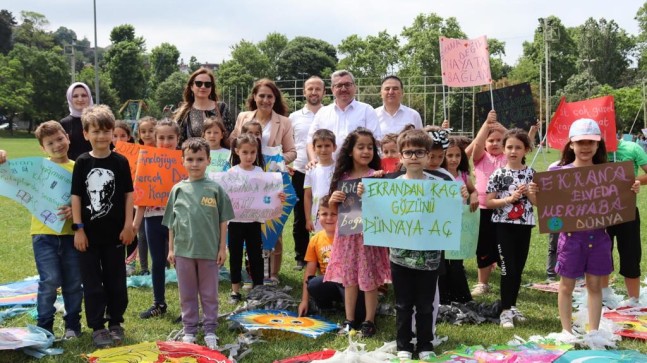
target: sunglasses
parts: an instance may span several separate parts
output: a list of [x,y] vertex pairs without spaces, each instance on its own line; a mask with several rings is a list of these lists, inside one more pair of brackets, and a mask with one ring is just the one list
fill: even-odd
[[205,88],[211,88],[213,84],[212,82],[208,81],[193,81],[194,85],[198,88],[200,88],[204,85]]

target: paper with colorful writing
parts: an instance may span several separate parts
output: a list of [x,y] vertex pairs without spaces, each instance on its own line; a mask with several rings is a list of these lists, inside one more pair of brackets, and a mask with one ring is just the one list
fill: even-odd
[[442,79],[443,84],[452,87],[469,87],[481,85],[490,84],[492,80],[490,71],[489,54],[487,40],[486,36],[482,36],[474,39],[457,39],[442,37],[439,36]]
[[230,152],[226,152],[215,150],[211,150],[210,155],[211,161],[209,166],[207,167],[206,172],[207,174],[213,172],[220,172],[227,171],[230,167],[229,160],[230,156]]
[[10,160],[0,165],[0,195],[13,200],[27,209],[37,219],[59,234],[66,222],[57,216],[59,206],[71,205],[71,186],[72,174],[64,168],[49,160],[41,157],[29,157]]
[[604,312],[603,317],[612,321],[621,327],[619,330],[615,331],[615,334],[629,338],[647,340],[647,308],[637,307],[633,308],[629,307],[617,308],[619,309]]
[[552,171],[535,173],[533,180],[538,185],[537,200],[537,209],[540,233],[553,233],[583,231],[602,228],[630,221],[635,220],[636,194],[630,190],[634,180],[634,171],[632,161],[615,163],[606,163],[586,167],[568,168]]
[[317,316],[299,317],[295,312],[280,310],[251,310],[231,316],[229,320],[235,321],[241,324],[246,330],[257,330],[262,329],[279,330],[297,333],[312,338],[316,338],[327,332],[336,331],[338,328],[337,324],[324,320]]
[[647,362],[647,355],[646,355],[634,350],[572,350],[567,352],[554,361],[556,363],[632,363]]
[[113,151],[118,153],[125,157],[128,160],[132,179],[134,182],[137,168],[137,164],[139,156],[139,151],[143,146],[139,144],[125,142],[121,141],[116,141],[115,147]]
[[207,174],[209,178],[219,184],[227,193],[231,201],[235,216],[235,221],[246,222],[259,222],[263,223],[268,220],[280,217],[283,210],[283,207],[279,198],[279,193],[283,191],[283,181],[280,173],[265,172],[251,173],[242,173],[231,171],[227,172],[220,172]]
[[344,192],[346,195],[345,200],[338,207],[338,213],[337,232],[340,236],[357,234],[362,233],[362,200],[357,194],[357,187],[361,179],[353,179],[351,180],[342,180],[338,182],[337,190]]
[[186,363],[193,362],[197,363],[206,362],[231,363],[231,361],[218,351],[210,349],[206,347],[195,344],[172,341],[160,341],[156,342],[144,342],[132,345],[122,346],[104,349],[100,349],[85,356],[88,361],[92,363],[138,362],[169,362]]
[[445,252],[445,259],[450,260],[462,260],[472,258],[476,255],[476,250],[478,238],[480,219],[480,209],[477,208],[475,212],[470,212],[470,205],[462,205],[462,218],[461,235],[460,248],[457,250],[449,250]]
[[282,204],[282,212],[280,216],[266,221],[265,223],[261,224],[261,228],[263,245],[263,249],[268,250],[273,249],[282,233],[285,224],[295,205],[298,200],[296,193],[291,181],[289,174],[285,172],[281,172],[283,183],[283,191],[286,196],[286,200]]
[[460,191],[460,183],[436,180],[381,179],[363,178],[362,182],[364,186],[364,191],[362,195],[362,213],[364,245],[391,247],[413,250],[458,250],[460,246],[462,223],[462,197]]
[[617,151],[616,124],[614,96],[604,96],[587,100],[575,102],[566,102],[566,98],[562,97],[548,126],[547,131],[547,140],[550,147],[561,151],[570,139],[568,137],[571,124],[577,119],[586,118],[592,119],[596,121],[600,127],[607,151]]
[[149,147],[141,147],[137,163],[137,168],[135,178],[133,182],[134,186],[134,204],[137,206],[161,206],[165,207],[172,187],[180,181],[189,177],[182,163],[182,152],[178,150],[172,150],[163,148]]

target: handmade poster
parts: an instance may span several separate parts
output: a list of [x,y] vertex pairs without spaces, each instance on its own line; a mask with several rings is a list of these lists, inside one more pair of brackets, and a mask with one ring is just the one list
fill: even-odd
[[382,158],[381,161],[381,169],[386,173],[391,173],[397,171],[397,166],[400,162],[400,158]]
[[452,87],[469,87],[481,85],[490,84],[492,80],[490,71],[489,54],[486,35],[475,39],[453,39],[440,36],[439,38],[442,80],[443,84]]
[[558,345],[538,344],[530,342],[522,345],[493,345],[484,350],[475,351],[474,356],[477,362],[518,362],[549,363],[554,361],[573,347],[570,345]]
[[[551,282],[543,282],[531,283],[525,286],[532,289],[545,292],[558,293],[559,291],[560,281],[553,281]],[[578,293],[584,292],[585,288],[584,282],[579,282],[579,279],[574,288],[573,292]]]
[[552,171],[535,173],[533,180],[538,185],[537,200],[537,207],[540,233],[550,233],[584,231],[601,228],[635,220],[636,194],[630,189],[634,181],[634,171],[632,161],[625,162],[600,164],[588,167],[570,168]]
[[558,363],[611,363],[609,362],[618,363],[643,363],[647,362],[647,355],[638,352],[634,350],[570,350],[553,362]]
[[[445,352],[442,354],[435,357],[431,357],[424,362],[445,363],[443,362],[460,363],[475,363],[474,353],[481,350],[486,349],[480,345],[472,346],[468,346],[460,345],[455,349]],[[407,363],[412,362],[423,362],[418,360],[412,360],[408,361],[404,361]],[[394,363],[400,361],[392,361]]]
[[628,134],[626,133],[622,135],[622,140],[625,141],[633,141],[633,136],[632,134]]
[[337,229],[340,236],[357,234],[362,232],[362,201],[357,194],[357,188],[361,179],[354,179],[350,180],[342,180],[338,182],[337,189],[345,193],[346,195],[345,201],[338,206],[338,216]]
[[414,250],[456,250],[460,248],[462,221],[462,197],[460,191],[460,183],[456,182],[429,180],[383,179],[363,178],[364,192],[362,196],[362,215],[364,244],[373,246],[392,247]]
[[117,141],[115,145],[114,151],[118,153],[127,158],[130,168],[131,174],[131,178],[134,182],[137,169],[137,164],[139,156],[139,150],[146,147],[139,144],[120,141]]
[[286,171],[281,173],[283,184],[283,191],[286,195],[286,200],[281,204],[282,211],[279,217],[268,220],[263,224],[261,224],[261,228],[263,245],[263,249],[268,250],[273,249],[282,233],[282,231],[288,218],[292,211],[298,199],[289,175]]
[[41,358],[47,355],[58,355],[63,353],[63,349],[51,347],[55,339],[54,335],[45,329],[31,325],[25,327],[12,327],[0,328],[0,350],[11,350],[20,349],[25,353],[36,358]]
[[616,334],[625,337],[636,339],[647,340],[647,308],[619,308],[615,310],[608,311],[603,314],[604,318],[611,320],[622,328],[614,333]]
[[288,172],[282,153],[282,147],[283,146],[279,145],[274,147],[267,146],[263,146],[262,149],[265,167],[265,171],[276,172]]
[[24,207],[37,219],[56,232],[60,233],[65,223],[57,214],[60,206],[71,206],[71,187],[72,173],[48,159],[40,157],[30,157],[10,160],[0,165],[0,194],[16,202]]
[[492,108],[492,98],[494,101],[494,108],[497,114],[497,121],[509,129],[515,127],[521,128],[528,131],[532,125],[536,123],[537,117],[535,113],[534,102],[529,82],[492,90],[492,94],[488,91],[476,93],[476,101],[477,119],[484,121]]
[[325,360],[331,358],[337,351],[330,349],[325,349],[325,350],[303,354],[302,355],[286,358],[280,360],[276,360],[272,363],[306,363],[310,362],[314,360]]
[[259,222],[264,223],[268,220],[280,217],[282,213],[283,209],[281,202],[279,198],[279,193],[283,191],[283,181],[280,173],[261,172],[248,174],[230,171],[226,172],[209,173],[208,177],[222,186],[227,193],[231,201],[233,207],[236,221],[245,222]]
[[598,124],[602,132],[602,136],[605,141],[607,151],[617,151],[616,127],[615,108],[613,96],[605,96],[597,98],[581,101],[569,103],[562,97],[548,126],[547,133],[547,140],[550,147],[561,151],[569,140],[568,136],[571,124],[577,119],[588,118],[595,120]]
[[38,282],[38,278],[31,278],[26,280],[9,283],[0,286],[0,306],[29,305],[35,305],[37,300]]
[[194,344],[171,341],[159,341],[157,342],[144,342],[137,344],[98,350],[85,356],[88,361],[92,363],[138,362],[188,362],[205,363],[210,362],[231,363],[231,360],[219,352],[200,345]]
[[249,330],[270,329],[297,333],[312,338],[316,338],[327,332],[336,331],[338,328],[337,324],[322,319],[316,316],[300,317],[294,312],[281,310],[252,310],[229,316],[230,320],[240,323],[245,329]]
[[211,161],[209,166],[207,167],[206,172],[208,174],[214,172],[220,172],[227,171],[230,167],[229,160],[230,156],[230,152],[224,152],[215,150],[211,150],[210,155]]
[[462,220],[461,231],[460,248],[457,250],[447,250],[445,253],[445,259],[450,260],[462,260],[472,258],[476,255],[476,250],[478,238],[480,219],[480,209],[477,208],[475,212],[471,212],[469,205],[462,205]]
[[163,148],[141,147],[137,163],[137,168],[135,178],[133,181],[134,187],[134,204],[137,206],[166,206],[170,192],[173,186],[182,180],[189,177],[182,163],[182,152],[179,150],[172,150]]

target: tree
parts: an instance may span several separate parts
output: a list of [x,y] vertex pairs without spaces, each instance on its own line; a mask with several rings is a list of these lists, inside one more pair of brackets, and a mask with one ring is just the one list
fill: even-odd
[[14,43],[21,43],[30,47],[32,46],[42,50],[50,50],[54,45],[54,39],[51,33],[45,31],[43,28],[50,24],[45,16],[39,13],[30,11],[21,11],[21,15],[22,23],[14,29],[13,35],[14,39]]
[[129,24],[123,24],[113,28],[110,34],[110,40],[112,44],[116,44],[124,41],[128,41],[133,42],[139,46],[143,52],[145,49],[145,40],[141,37],[135,37],[135,29],[133,25]]
[[232,51],[231,50],[232,59],[239,63],[244,68],[245,72],[252,76],[255,79],[266,77],[272,77],[269,58],[259,49],[259,47],[252,43],[243,39],[238,43],[231,47]]
[[152,49],[150,57],[151,69],[152,70],[151,79],[154,89],[162,82],[174,72],[178,71],[178,62],[180,55],[179,50],[173,45],[169,43],[163,43]]
[[245,108],[244,104],[249,94],[254,78],[251,74],[248,73],[244,66],[235,60],[230,60],[222,63],[216,72],[216,79],[220,86],[220,90],[224,100],[229,104],[231,114],[236,114]]
[[590,70],[586,69],[579,73],[572,75],[563,89],[559,90],[557,93],[558,98],[562,96],[566,96],[568,102],[573,102],[587,99],[599,93],[600,88],[600,84]]
[[456,18],[452,17],[445,19],[434,13],[427,14],[429,15],[420,14],[415,18],[413,24],[409,27],[405,27],[401,33],[401,35],[407,42],[402,46],[400,58],[402,61],[402,67],[400,73],[403,76],[439,76],[441,73],[440,62],[439,37],[443,36],[451,38],[466,38],[465,33],[461,29]]
[[62,47],[71,44],[77,40],[77,34],[72,30],[61,26],[53,33],[53,37],[55,42]]
[[637,21],[640,29],[640,32],[636,39],[639,56],[638,60],[639,68],[642,70],[647,70],[647,1],[638,10],[634,19]]
[[335,68],[337,63],[336,50],[334,46],[322,40],[308,37],[296,37],[291,40],[285,48],[277,64],[278,70],[277,78],[286,80],[293,79],[306,79],[314,75],[322,77],[327,77]]
[[[100,70],[99,77],[99,82],[100,100],[101,104],[108,105],[111,109],[116,114],[121,105],[117,92],[112,86],[110,76],[105,72]],[[93,66],[85,66],[79,73],[76,81],[82,82],[88,85],[93,93],[95,90],[95,74]],[[96,103],[96,95],[93,96]]]
[[130,41],[123,41],[113,45],[108,51],[106,55],[107,71],[121,102],[125,102],[129,99],[141,99],[146,97],[146,89],[147,83],[145,69],[144,57],[138,44]]
[[11,50],[12,46],[12,39],[13,27],[17,24],[13,15],[10,11],[4,9],[0,11],[0,53],[5,55]]
[[189,62],[189,73],[191,74],[197,70],[201,67],[201,63],[199,62],[195,56],[191,56]]
[[399,64],[399,42],[398,37],[389,35],[387,31],[383,30],[376,36],[370,35],[363,39],[357,35],[352,35],[343,40],[338,47],[340,54],[346,55],[339,63],[339,68],[347,69],[353,73],[356,77],[372,77],[381,78],[388,74],[393,74],[397,65]]
[[499,80],[506,77],[512,68],[507,64],[503,61],[501,57],[505,55],[505,42],[499,40],[495,38],[488,38],[488,47],[490,58],[490,65],[491,75],[493,80]]
[[259,42],[257,46],[264,55],[268,58],[270,71],[270,78],[276,78],[278,71],[278,62],[280,58],[282,53],[286,47],[288,43],[288,38],[284,35],[276,32],[272,32],[266,36],[265,40]]
[[[603,85],[600,88],[597,96],[603,96],[610,95],[614,96],[615,111],[616,117],[617,130],[625,132],[629,132],[634,121],[640,111],[641,111],[643,99],[641,87],[626,87],[615,89],[608,85]],[[635,126],[633,132],[637,131]]]
[[182,100],[184,88],[188,79],[188,76],[180,71],[176,71],[159,84],[155,91],[155,102],[161,107],[168,105],[172,105],[176,106]]
[[30,82],[25,76],[26,72],[22,63],[17,59],[0,54],[0,84],[3,84],[0,88],[0,112],[4,113],[10,116],[16,114],[23,114],[31,105],[31,98],[33,94],[33,88]]

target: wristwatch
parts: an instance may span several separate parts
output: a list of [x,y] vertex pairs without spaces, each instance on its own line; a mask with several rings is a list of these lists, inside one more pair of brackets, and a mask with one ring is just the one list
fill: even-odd
[[71,227],[73,231],[77,231],[81,229],[83,229],[84,225],[83,223],[77,223],[79,224],[73,223]]

